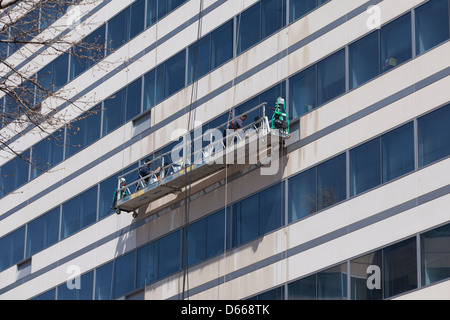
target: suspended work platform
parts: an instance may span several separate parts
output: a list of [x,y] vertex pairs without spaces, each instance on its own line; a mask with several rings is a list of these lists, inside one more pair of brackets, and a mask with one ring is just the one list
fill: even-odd
[[[126,185],[124,177],[137,170],[139,172],[143,166],[119,176],[115,208],[117,215],[122,211],[133,212],[133,217],[136,217],[138,208],[170,194],[180,194],[184,188],[213,174],[223,169],[228,165],[236,164],[240,165],[265,164],[270,158],[272,145],[283,142],[283,140],[289,138],[289,133],[286,129],[286,123],[280,131],[272,125],[274,118],[270,122],[265,114],[266,103],[262,103],[254,108],[228,121],[217,128],[208,130],[201,137],[197,137],[192,141],[188,133],[181,143],[174,147],[172,151],[155,158],[143,165],[154,168],[156,163],[163,164],[146,176],[139,175],[139,179]],[[262,117],[241,128],[236,128],[232,125],[236,120],[257,109],[262,110]],[[195,151],[191,152],[193,146]]]

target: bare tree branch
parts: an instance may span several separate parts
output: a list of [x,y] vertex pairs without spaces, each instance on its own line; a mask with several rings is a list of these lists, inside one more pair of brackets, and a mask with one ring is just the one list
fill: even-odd
[[21,0],[1,0],[0,3],[0,9],[5,9],[19,2]]
[[[22,156],[22,150],[17,150],[8,143],[12,136],[24,134],[32,128],[33,132],[37,132],[44,137],[51,137],[59,144],[64,144],[64,138],[61,134],[61,129],[68,128],[68,132],[77,133],[76,124],[81,118],[74,119],[73,112],[68,116],[58,108],[62,105],[70,105],[83,117],[87,117],[99,111],[92,108],[98,103],[91,98],[69,98],[72,94],[66,83],[58,83],[57,77],[63,71],[48,69],[51,64],[39,64],[34,62],[35,52],[39,49],[39,56],[44,61],[53,61],[70,57],[72,63],[77,63],[83,68],[89,69],[93,65],[99,66],[99,61],[104,58],[106,45],[104,36],[89,36],[79,35],[74,37],[73,33],[63,32],[72,26],[59,23],[64,19],[69,20],[69,13],[74,11],[75,6],[92,4],[101,0],[0,0],[0,7],[3,11],[0,15],[0,152],[9,154],[8,158],[16,156],[29,163],[36,170],[47,170],[48,166],[44,164],[38,165],[27,156]],[[96,29],[98,25],[87,29]]]

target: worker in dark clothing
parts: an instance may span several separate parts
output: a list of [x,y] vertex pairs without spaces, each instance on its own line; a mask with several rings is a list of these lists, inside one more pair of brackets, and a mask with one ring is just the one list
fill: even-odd
[[143,166],[139,169],[139,173],[141,177],[145,177],[149,175],[150,175],[151,171],[149,167],[150,167],[150,160],[148,159],[147,158],[144,162],[145,165]]
[[[224,131],[224,136],[227,136],[227,130],[233,129],[235,131],[239,129],[243,129],[245,127],[244,123],[245,119],[246,121],[247,115],[243,115],[230,122],[229,126]],[[225,146],[228,145],[228,138],[224,140],[225,144]],[[236,139],[236,135],[235,137],[234,135],[232,139]],[[237,133],[240,134],[242,133]]]
[[151,184],[159,179],[155,176],[150,177],[151,174],[154,173],[159,173],[160,169],[160,167],[159,167],[154,171],[150,170],[151,161],[148,159],[147,158],[144,162],[145,165],[140,168],[139,170],[139,174],[141,178],[145,178],[145,184],[148,185],[150,181]]
[[234,129],[236,131],[238,129],[244,128],[244,121],[246,120],[247,116],[248,115],[242,115],[242,116],[237,118],[230,123],[232,129]]

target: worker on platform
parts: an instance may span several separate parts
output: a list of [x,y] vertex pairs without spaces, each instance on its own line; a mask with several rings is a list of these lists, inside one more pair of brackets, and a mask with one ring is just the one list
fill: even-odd
[[151,161],[147,158],[144,162],[145,165],[143,166],[139,169],[139,173],[140,177],[144,179],[145,184],[148,185],[153,183],[159,180],[159,176],[156,175],[160,173],[161,168],[159,167],[155,170],[154,171],[150,170]]
[[[242,129],[245,127],[244,123],[247,117],[247,115],[245,114],[237,118],[230,122],[226,129],[224,131],[224,137],[227,137],[229,132],[227,132],[227,131],[232,129],[235,133],[237,129]],[[229,139],[228,138],[224,140],[226,146],[227,145],[228,145]],[[235,139],[236,137],[237,136],[233,136],[231,140]],[[241,135],[241,132],[238,132],[239,135]]]
[[117,208],[117,201],[129,195],[130,193],[129,189],[126,186],[126,179],[124,178],[120,178],[119,180],[119,184],[114,193],[113,198],[113,203],[112,208],[115,209]]
[[236,131],[237,129],[241,129],[244,128],[244,123],[247,117],[245,114],[240,117],[236,118],[235,120],[231,121],[230,125],[233,130]]

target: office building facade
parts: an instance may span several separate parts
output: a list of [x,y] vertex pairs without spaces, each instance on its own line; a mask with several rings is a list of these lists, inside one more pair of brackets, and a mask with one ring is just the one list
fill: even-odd
[[[45,56],[40,73],[50,70],[51,82],[59,89],[69,88],[70,98],[96,102],[85,104],[83,113],[64,102],[57,109],[76,119],[77,134],[71,134],[72,127],[63,127],[64,146],[30,131],[11,137],[7,143],[34,161],[45,158],[45,173],[17,157],[0,157],[2,180],[0,224],[0,299],[193,299],[450,299],[450,132],[450,47],[450,0],[134,0],[93,1],[82,15],[89,24],[65,29],[77,36],[105,45],[105,49],[95,61],[79,59],[67,53]],[[177,132],[207,131],[266,102],[266,114],[271,114],[278,96],[284,98],[290,122],[290,137],[281,145],[275,171],[264,175],[265,165],[230,165],[198,181],[186,182],[186,188],[137,207],[137,218],[126,212],[117,215],[111,207],[119,176],[125,175],[128,183],[138,178],[136,169],[147,159],[157,159],[179,143]],[[248,124],[262,114],[259,108],[248,115]],[[100,111],[84,116],[93,107]]]

